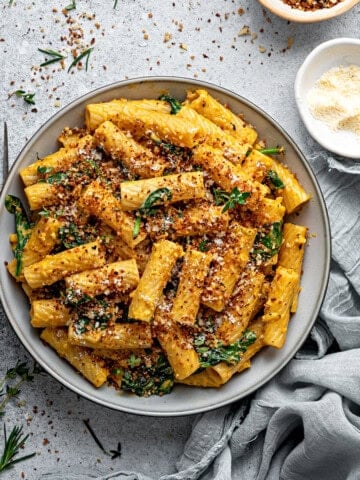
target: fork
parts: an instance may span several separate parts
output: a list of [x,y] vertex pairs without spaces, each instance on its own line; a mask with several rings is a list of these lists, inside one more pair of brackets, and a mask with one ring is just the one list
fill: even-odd
[[9,162],[8,141],[8,132],[7,125],[6,121],[4,121],[3,140],[3,150],[2,171],[2,182],[1,189],[3,188],[9,172]]

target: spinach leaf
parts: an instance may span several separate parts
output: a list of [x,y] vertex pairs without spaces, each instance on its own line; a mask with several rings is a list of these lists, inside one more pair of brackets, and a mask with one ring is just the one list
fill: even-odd
[[277,254],[281,246],[282,242],[282,222],[275,222],[270,226],[270,230],[265,235],[263,232],[259,232],[255,238],[254,247],[251,253],[251,257],[255,258],[259,256],[263,259],[268,259]]
[[173,371],[166,358],[163,354],[159,354],[150,367],[133,355],[134,358],[130,357],[128,362],[129,368],[125,370],[122,378],[121,389],[132,392],[138,396],[161,395],[170,393],[174,384],[174,378]]
[[23,251],[26,244],[29,238],[30,234],[30,230],[31,226],[26,214],[25,210],[19,198],[9,194],[5,199],[5,206],[8,212],[15,215],[15,229],[17,237],[17,244],[14,251],[14,256],[16,260],[16,265],[15,274],[16,276],[20,275],[22,268],[22,263]]
[[223,361],[231,365],[235,364],[239,362],[243,353],[245,353],[247,349],[256,339],[256,334],[249,330],[245,330],[241,338],[237,341],[225,347],[220,341],[215,348],[207,344],[204,336],[200,335],[194,342],[194,346],[200,358],[200,368],[206,368],[217,364]]
[[176,114],[181,110],[182,106],[180,102],[180,101],[169,95],[164,95],[166,94],[159,96],[159,100],[161,100],[165,101],[169,103],[171,107],[171,109],[170,113],[172,114]]
[[163,201],[164,199],[171,200],[172,196],[171,190],[165,187],[152,191],[148,196],[138,210],[140,214],[135,220],[133,230],[133,238],[136,238],[139,234],[142,217],[149,215],[153,215],[156,211],[153,206],[160,201]]

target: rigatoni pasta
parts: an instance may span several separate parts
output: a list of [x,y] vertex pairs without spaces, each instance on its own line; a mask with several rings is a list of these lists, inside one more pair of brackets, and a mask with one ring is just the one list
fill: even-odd
[[285,342],[288,325],[301,297],[301,278],[307,233],[307,227],[289,222],[286,216],[302,207],[310,198],[293,172],[268,150],[261,149],[256,129],[203,89],[188,92],[183,102],[164,94],[158,99],[115,99],[109,102],[86,105],[84,128],[71,130],[67,127],[58,138],[63,147],[19,171],[31,214],[30,219],[16,197],[8,196],[7,209],[16,216],[16,228],[9,240],[15,256],[6,267],[30,298],[30,325],[41,330],[41,338],[96,387],[109,383],[116,388],[142,396],[169,394],[176,382],[192,386],[218,388],[240,372],[250,368],[252,357],[265,346],[281,348]]

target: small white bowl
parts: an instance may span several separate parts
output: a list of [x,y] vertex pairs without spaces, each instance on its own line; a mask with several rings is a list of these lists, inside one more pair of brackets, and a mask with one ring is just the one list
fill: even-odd
[[302,23],[310,23],[324,21],[342,14],[346,12],[357,4],[358,4],[360,0],[344,0],[341,2],[330,8],[324,8],[312,11],[303,11],[297,8],[294,8],[280,0],[259,0],[260,3],[270,11],[278,16],[290,21]]
[[323,122],[313,117],[309,109],[307,102],[308,93],[320,77],[326,72],[332,68],[342,66],[356,65],[360,67],[360,40],[351,38],[338,38],[323,43],[316,47],[307,57],[298,71],[295,81],[295,97],[300,115],[307,129],[312,137],[321,145],[328,150],[342,156],[355,159],[360,159],[360,137],[354,133],[342,130],[336,131],[332,130]]

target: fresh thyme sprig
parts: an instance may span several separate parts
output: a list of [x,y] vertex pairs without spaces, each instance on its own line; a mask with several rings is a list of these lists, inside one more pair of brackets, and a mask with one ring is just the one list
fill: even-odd
[[116,9],[118,2],[118,0],[115,0],[113,6],[114,9]]
[[230,193],[220,189],[214,189],[213,192],[215,199],[215,204],[218,205],[225,204],[222,210],[222,214],[228,210],[233,208],[237,205],[243,205],[246,203],[246,199],[250,196],[250,192],[241,192],[238,187],[234,187]]
[[34,96],[35,98],[35,93],[26,92],[23,90],[19,89],[14,92],[15,95],[20,98],[23,98],[26,103],[33,105],[35,105]]
[[[25,382],[32,381],[35,374],[41,372],[40,368],[36,364],[31,371],[24,362],[20,363],[18,362],[14,367],[7,370],[4,376],[0,381],[0,396],[4,397],[0,405],[0,416],[4,415],[4,410],[9,401],[20,393],[20,386]],[[23,426],[14,426],[8,436],[5,425],[4,426],[4,442],[3,451],[0,460],[0,472],[10,469],[17,463],[28,459],[36,455],[33,453],[19,457],[18,456],[19,452],[24,446],[28,436],[23,434]],[[17,381],[11,384],[12,379]]]
[[82,53],[76,57],[70,65],[68,69],[68,72],[70,72],[72,68],[78,64],[83,58],[86,58],[85,65],[85,69],[87,72],[88,68],[89,57],[93,49],[94,48],[89,48],[85,50]]
[[47,50],[39,48],[37,50],[49,56],[53,58],[51,58],[40,64],[40,67],[43,67],[62,60],[62,59],[66,58],[64,55],[59,52],[49,49]]

